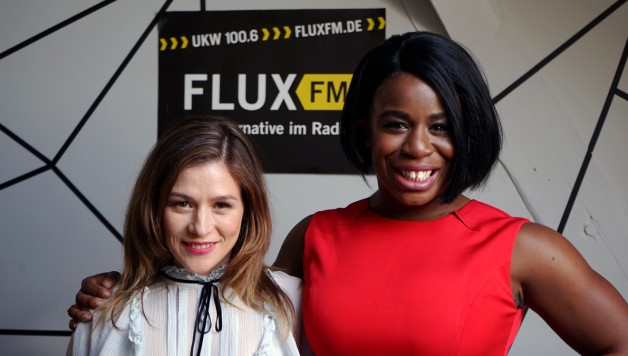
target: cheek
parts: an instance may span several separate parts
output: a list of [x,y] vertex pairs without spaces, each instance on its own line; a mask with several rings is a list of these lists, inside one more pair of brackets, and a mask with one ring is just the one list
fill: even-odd
[[229,236],[231,240],[230,243],[234,245],[236,244],[239,237],[241,233],[243,222],[244,222],[243,215],[243,211],[240,213],[230,217],[225,229],[228,229],[229,232],[224,231],[225,233],[224,237]]
[[164,214],[162,214],[162,230],[164,237],[168,238],[168,237],[172,235],[172,223],[168,213],[164,212]]
[[185,221],[176,215],[177,214],[170,213],[166,210],[162,216],[162,229],[163,235],[168,243],[173,237],[178,235],[182,229],[186,227]]
[[233,216],[228,219],[224,222],[223,227],[224,235],[229,237],[235,240],[239,237],[240,231],[242,224],[242,216]]
[[[381,159],[386,156],[397,151],[401,145],[400,140],[386,135],[379,135],[375,134],[370,136],[372,137],[371,145],[371,154],[374,160],[377,158]],[[373,163],[375,164],[378,162],[374,161]]]
[[172,252],[174,244],[173,237],[174,236],[173,231],[172,223],[170,220],[166,218],[165,213],[162,219],[162,232],[164,241],[169,251]]
[[455,150],[453,140],[450,138],[446,138],[448,139],[443,139],[437,142],[438,147],[440,152],[443,157],[449,160],[453,160],[455,155]]

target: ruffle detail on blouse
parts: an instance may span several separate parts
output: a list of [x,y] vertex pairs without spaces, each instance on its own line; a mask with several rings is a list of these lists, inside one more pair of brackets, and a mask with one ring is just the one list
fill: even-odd
[[150,290],[148,287],[145,287],[143,292],[136,294],[133,299],[130,305],[129,318],[129,331],[128,335],[129,341],[133,344],[134,348],[134,355],[141,355],[142,353],[143,340],[142,325],[142,300],[143,296],[149,294]]
[[[267,303],[263,303],[263,307],[266,312],[263,317],[263,332],[262,339],[260,342],[260,346],[253,356],[267,356],[271,355],[272,340],[275,333],[276,327],[276,322],[275,320],[276,316],[272,308]],[[266,269],[265,272],[274,282],[274,278],[271,273],[269,269]]]
[[167,266],[161,269],[167,275],[177,279],[181,279],[206,283],[220,278],[228,265],[224,264],[211,271],[209,275],[201,275],[188,271],[187,269],[174,266]]
[[255,352],[254,356],[268,356],[270,355],[272,339],[276,329],[276,324],[274,319],[272,315],[266,314],[263,318],[263,327],[264,329],[262,339],[260,343],[259,349]]

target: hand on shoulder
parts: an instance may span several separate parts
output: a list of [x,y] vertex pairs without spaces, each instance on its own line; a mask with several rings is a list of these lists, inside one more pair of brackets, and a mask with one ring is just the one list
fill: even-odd
[[92,320],[92,314],[90,310],[101,306],[112,294],[112,289],[118,281],[120,277],[120,273],[116,271],[102,273],[84,278],[82,282],[81,287],[75,298],[76,303],[70,306],[67,312],[71,319],[69,323],[69,329],[75,330],[79,322],[88,322]]

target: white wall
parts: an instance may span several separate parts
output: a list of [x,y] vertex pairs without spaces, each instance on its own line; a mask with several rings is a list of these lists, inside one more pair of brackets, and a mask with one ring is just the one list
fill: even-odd
[[[6,0],[0,3],[0,126],[0,219],[2,248],[0,252],[1,284],[0,330],[67,331],[66,311],[85,275],[120,268],[121,248],[114,236],[51,169],[14,184],[6,183],[46,164],[25,148],[29,145],[51,161],[99,95],[165,1],[161,0],[119,0],[3,58],[2,53],[99,2],[83,0]],[[507,143],[499,166],[485,191],[471,194],[517,215],[522,215],[557,228],[609,90],[628,34],[628,5],[623,5],[499,102]],[[376,0],[269,1],[207,0],[207,9],[387,8],[387,35],[421,28],[448,34],[471,49],[483,65],[495,96],[509,86],[615,2],[607,0],[473,0],[394,1]],[[99,104],[57,164],[58,169],[117,231],[121,230],[126,201],[139,166],[156,137],[157,79],[157,33],[153,30]],[[616,95],[612,103],[564,233],[596,269],[616,286],[628,298],[628,169],[627,161],[628,103]],[[276,227],[268,262],[273,261],[282,239],[295,222],[316,210],[346,205],[373,192],[356,176],[268,174]],[[574,355],[533,312],[528,314],[511,355]],[[67,336],[13,336],[0,333],[0,355],[63,354]],[[199,1],[175,0],[169,10],[199,10]],[[618,88],[628,93],[626,73]],[[21,146],[11,134],[28,144]]]

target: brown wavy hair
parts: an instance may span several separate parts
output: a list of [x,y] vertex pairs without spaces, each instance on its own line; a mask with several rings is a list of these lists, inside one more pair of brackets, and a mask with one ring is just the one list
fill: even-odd
[[270,243],[272,228],[272,219],[262,166],[252,143],[233,120],[217,117],[177,119],[160,137],[152,150],[148,155],[138,177],[127,209],[124,228],[124,269],[115,294],[105,306],[103,315],[112,315],[112,323],[137,293],[143,293],[144,288],[155,281],[160,270],[165,266],[173,263],[173,258],[167,247],[162,228],[162,213],[172,188],[180,172],[188,166],[208,162],[223,162],[235,180],[239,183],[244,204],[244,211],[240,234],[232,250],[228,264],[221,277],[222,299],[229,302],[224,291],[231,290],[248,306],[261,312],[265,303],[278,315],[280,328],[285,336],[295,318],[294,309],[289,298],[265,271],[267,267],[263,261]]

